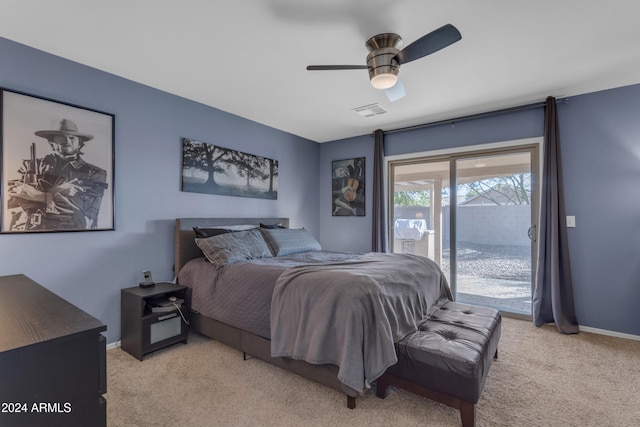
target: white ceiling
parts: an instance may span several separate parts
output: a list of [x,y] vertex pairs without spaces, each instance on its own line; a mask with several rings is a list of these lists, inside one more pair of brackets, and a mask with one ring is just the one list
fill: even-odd
[[[369,133],[378,128],[391,129],[540,101],[549,96],[562,97],[640,83],[640,0],[448,0],[98,0],[0,0],[0,36],[196,101],[317,142],[324,142]],[[393,103],[370,85],[366,70],[330,71],[306,71],[306,65],[345,64],[365,65],[366,39],[381,32],[395,32],[403,38],[404,46],[448,22],[458,27],[463,40],[431,55],[402,66],[400,76],[408,96]],[[356,113],[353,108],[378,102],[388,113],[367,119]]]

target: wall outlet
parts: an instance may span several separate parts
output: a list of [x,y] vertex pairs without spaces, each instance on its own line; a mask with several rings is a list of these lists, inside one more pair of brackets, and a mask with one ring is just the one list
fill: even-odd
[[576,223],[575,216],[567,216],[566,219],[566,223],[567,227],[576,227]]

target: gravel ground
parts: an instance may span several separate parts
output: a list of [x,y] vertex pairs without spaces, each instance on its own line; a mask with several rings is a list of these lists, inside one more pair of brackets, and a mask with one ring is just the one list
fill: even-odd
[[[463,242],[459,242],[457,250],[457,273],[463,275],[467,275],[485,278],[510,280],[519,281],[530,281],[531,275],[531,257],[529,247],[500,245],[488,245]],[[449,249],[443,250],[443,270],[449,271]]]

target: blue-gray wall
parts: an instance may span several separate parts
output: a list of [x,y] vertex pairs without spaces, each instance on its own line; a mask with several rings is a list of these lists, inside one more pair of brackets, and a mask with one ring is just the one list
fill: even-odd
[[[640,190],[640,85],[626,87],[571,97],[569,103],[558,105],[561,145],[563,159],[567,214],[576,216],[576,228],[569,229],[571,264],[578,321],[582,326],[640,336]],[[543,132],[543,108],[530,110],[387,135],[385,139],[385,155],[398,155],[541,136]],[[371,188],[367,189],[367,216],[363,218],[331,217],[328,205],[331,191],[327,183],[330,179],[329,160],[367,155],[367,167],[373,161],[373,138],[366,136],[323,144],[321,151],[321,216],[322,246],[366,251],[370,247],[371,225]],[[372,180],[371,169],[367,168],[367,181]]]
[[[323,249],[362,252],[367,252],[371,250],[371,220],[372,196],[371,183],[373,179],[373,137],[367,135],[338,141],[321,144],[320,158],[319,201],[320,210],[319,215],[321,232],[319,241]],[[350,216],[332,216],[332,188],[331,184],[332,172],[331,167],[333,161],[352,158],[365,157],[365,185],[370,184],[365,189],[365,216],[354,217]]]
[[[331,217],[331,160],[366,156],[366,183],[372,183],[373,139],[369,134],[321,145],[214,109],[5,40],[0,37],[0,86],[116,114],[115,185],[116,230],[96,232],[0,235],[0,275],[24,273],[108,324],[108,343],[120,339],[119,289],[138,283],[142,269],[152,269],[156,280],[172,279],[173,245],[172,225],[175,217],[200,216],[290,216],[293,225],[309,228],[325,249],[369,251],[371,243],[371,184],[366,189],[366,217]],[[640,181],[640,85],[572,97],[569,103],[558,106],[567,198],[567,214],[576,216],[577,227],[569,231],[577,313],[581,325],[640,336],[640,318],[637,308],[640,297],[640,203],[636,188]],[[205,195],[180,192],[180,137],[188,137],[279,160],[279,197],[277,201]],[[387,156],[539,136],[542,132],[543,109],[538,109],[389,135],[384,143]]]
[[[305,227],[317,236],[319,232],[319,213],[317,191],[319,144],[247,120],[239,117],[35,50],[0,37],[0,86],[10,89],[115,114],[115,231],[67,233],[0,234],[0,275],[24,274],[106,323],[108,327],[107,342],[116,342],[120,337],[120,288],[138,285],[144,269],[151,269],[156,281],[173,279],[173,225],[175,217],[247,216],[285,216],[291,218],[292,226]],[[277,201],[180,192],[181,162],[181,136],[279,160],[279,192]]]
[[576,228],[569,230],[572,269],[578,319],[582,325],[640,335],[640,84],[571,98],[570,103],[559,109],[559,117],[566,195],[567,215],[576,215]]

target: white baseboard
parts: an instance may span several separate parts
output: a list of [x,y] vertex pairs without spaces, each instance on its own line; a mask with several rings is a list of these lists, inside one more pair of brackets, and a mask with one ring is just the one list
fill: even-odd
[[604,335],[621,338],[633,340],[640,341],[640,336],[612,331],[595,328],[583,326],[579,326],[579,331],[581,331]]
[[[601,329],[583,326],[579,326],[579,331],[588,332],[603,335],[633,340],[640,341],[640,336],[612,331]],[[107,344],[106,349],[109,350],[117,348],[121,346],[121,340],[110,344]]]

